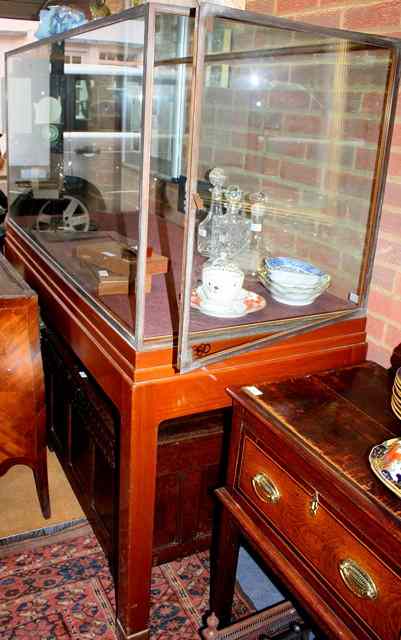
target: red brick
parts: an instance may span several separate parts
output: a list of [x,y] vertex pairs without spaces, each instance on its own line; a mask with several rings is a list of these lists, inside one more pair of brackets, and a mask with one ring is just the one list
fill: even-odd
[[308,259],[310,256],[310,244],[309,240],[306,240],[300,237],[296,237],[296,253],[297,257],[304,259]]
[[[320,6],[323,7],[328,7],[337,5],[340,3],[339,0],[320,0]],[[349,0],[347,1],[351,4],[356,4],[357,2],[357,0]],[[341,3],[341,4],[345,4],[346,2],[346,0],[342,0]]]
[[233,132],[232,137],[232,146],[240,149],[257,151],[261,151],[264,149],[265,141],[265,137],[252,132],[248,133],[241,133]]
[[385,336],[384,341],[387,346],[393,351],[395,347],[399,345],[401,341],[401,324],[395,325],[387,323],[385,327]]
[[[401,272],[398,272],[395,277],[395,281],[394,292],[395,294],[401,296]],[[401,319],[398,320],[401,322]]]
[[364,90],[372,89],[378,90],[385,87],[387,79],[388,65],[385,61],[382,62],[378,61],[362,66],[357,65],[349,67],[347,75],[347,86],[351,87],[355,90],[361,88]]
[[311,9],[318,6],[318,0],[277,0],[277,15],[282,15],[288,13],[294,14],[300,11],[307,10]]
[[374,265],[373,273],[372,278],[372,286],[377,286],[388,291],[388,292],[392,292],[394,285],[396,274],[395,269],[389,268],[381,265],[376,261]]
[[287,114],[284,119],[284,131],[285,131],[302,135],[316,135],[322,134],[325,132],[327,124],[325,120],[317,116],[311,115]]
[[380,225],[380,229],[382,233],[386,233],[392,235],[396,238],[400,238],[401,224],[401,210],[395,212],[384,208],[382,212],[381,220]]
[[285,141],[281,141],[280,139],[268,138],[266,141],[266,149],[269,153],[274,154],[285,156],[289,156],[293,158],[303,158],[305,155],[306,144],[301,142],[293,141],[289,142]]
[[317,168],[308,166],[300,163],[293,163],[283,160],[281,166],[280,175],[283,179],[294,182],[300,182],[309,185],[318,185],[321,178],[321,171]]
[[401,318],[401,298],[397,298],[390,294],[383,293],[372,286],[369,297],[369,310],[389,319],[394,318]]
[[221,87],[207,87],[207,100],[210,105],[215,104],[227,106],[231,106],[233,102],[233,94],[232,90],[227,88]]
[[375,168],[376,158],[377,154],[375,150],[363,149],[359,148],[361,149],[357,149],[356,153],[355,168],[359,170],[371,171]]
[[361,264],[360,260],[355,257],[348,254],[343,254],[341,265],[342,267],[343,274],[346,273],[349,279],[354,279],[353,287],[357,288],[357,283],[359,279]]
[[389,161],[388,171],[388,175],[392,177],[401,177],[401,154],[393,152],[390,156]]
[[246,155],[245,160],[245,169],[252,172],[257,173],[264,174],[264,156],[260,155],[261,156],[253,155]]
[[337,173],[333,171],[328,171],[326,175],[326,186],[331,190],[335,189],[342,193],[346,194],[350,196],[359,197],[367,200],[369,197],[371,189],[371,184],[370,180],[362,176],[356,175],[349,173]]
[[385,26],[391,26],[398,27],[401,19],[401,4],[398,0],[394,0],[389,2],[383,2],[365,6],[350,8],[344,12],[343,27],[356,30],[360,29],[363,30],[372,28],[378,31]]
[[[318,110],[331,111],[333,107],[333,96],[331,92],[327,93],[314,90],[311,93],[311,110],[314,111]],[[343,96],[342,97],[341,105],[343,113],[350,114],[357,113],[360,111],[362,94],[357,92],[350,92]]]
[[308,109],[310,101],[310,97],[308,91],[276,90],[272,90],[270,97],[270,104],[272,108],[299,109]]
[[[281,131],[282,125],[282,117],[283,117],[282,113],[272,112],[272,113],[263,115],[263,120],[263,127],[265,132],[277,131]],[[249,127],[255,127],[257,126],[254,122],[252,118],[252,112],[253,113],[256,115],[262,115],[258,113],[252,111],[249,121]]]
[[247,0],[246,9],[249,11],[259,12],[265,14],[274,14],[275,4],[275,0]]
[[376,253],[376,261],[380,261],[380,264],[393,265],[401,265],[401,244],[395,240],[384,238],[380,233],[379,235]]
[[[392,138],[392,144],[397,146],[400,145],[401,147],[401,124],[396,123],[394,127]],[[401,100],[400,103],[401,105]],[[401,111],[400,114],[401,116]]]
[[318,91],[323,92],[325,87],[331,87],[333,76],[335,72],[335,64],[323,64],[316,65],[316,63],[305,64],[302,60],[302,64],[296,64],[290,68],[290,78],[292,82],[299,84],[307,88],[316,88]]
[[398,207],[401,203],[401,184],[397,183],[387,180],[386,185],[384,197],[384,202],[386,205]]
[[372,338],[372,337],[379,342],[383,342],[384,335],[385,323],[383,319],[377,318],[371,315],[369,315],[367,319],[367,332],[369,337]]
[[383,105],[383,95],[375,93],[368,93],[363,97],[362,104],[362,112],[374,113],[377,114],[381,112]]
[[368,335],[368,346],[367,359],[372,360],[385,367],[388,368],[390,364],[391,351],[385,347],[376,344],[370,341]]
[[353,162],[354,152],[354,148],[350,146],[338,144],[336,150],[332,141],[315,141],[307,144],[306,157],[307,159],[317,161],[323,164],[336,161],[336,163],[342,166],[347,167],[351,166]]
[[276,229],[272,235],[274,244],[277,251],[281,251],[285,249],[288,253],[289,252],[293,253],[295,249],[295,235],[289,229],[281,227],[283,228]]
[[303,14],[294,16],[295,19],[299,21],[303,21],[308,23],[322,26],[333,27],[340,27],[341,21],[342,11],[320,11],[318,12],[314,12],[310,14]]
[[214,160],[215,164],[219,166],[221,165],[234,167],[243,168],[244,162],[244,155],[241,153],[233,150],[215,149]]
[[380,129],[379,121],[360,118],[346,118],[343,122],[343,134],[346,139],[373,143],[377,143]]
[[311,252],[312,262],[321,266],[325,265],[327,269],[332,270],[336,270],[340,261],[340,251],[326,246],[321,246],[314,242],[311,242]]
[[266,157],[265,156],[264,163],[264,174],[267,175],[271,175],[278,176],[279,174],[280,160],[272,158]]
[[331,235],[331,239],[336,238],[335,246],[340,247],[344,250],[357,249],[357,250],[363,247],[365,236],[365,229],[357,230],[346,226],[342,226],[334,230],[334,228]]
[[286,202],[287,201],[293,204],[297,203],[299,199],[299,192],[296,188],[286,187],[286,186],[268,179],[265,179],[262,184],[263,185],[263,189],[267,191],[271,198],[277,200]]

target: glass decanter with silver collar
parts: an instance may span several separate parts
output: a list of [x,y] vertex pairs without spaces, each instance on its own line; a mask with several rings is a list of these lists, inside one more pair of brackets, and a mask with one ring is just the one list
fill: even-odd
[[215,216],[212,221],[211,257],[217,257],[223,252],[231,259],[237,256],[241,250],[245,248],[249,240],[249,221],[242,215],[242,203],[243,193],[238,185],[229,185],[225,191],[226,207],[226,213],[220,216]]
[[197,249],[200,254],[209,257],[211,254],[212,222],[214,217],[220,217],[224,215],[222,202],[223,192],[223,187],[226,180],[226,176],[224,172],[221,168],[215,167],[209,174],[209,180],[212,185],[211,194],[211,203],[209,211],[206,217],[200,223],[198,227]]
[[251,210],[250,233],[249,242],[244,250],[238,255],[237,260],[239,266],[243,269],[246,274],[255,275],[262,266],[263,260],[269,253],[265,240],[263,232],[263,222],[267,209],[267,196],[262,192],[250,194],[249,199],[251,203],[250,212]]

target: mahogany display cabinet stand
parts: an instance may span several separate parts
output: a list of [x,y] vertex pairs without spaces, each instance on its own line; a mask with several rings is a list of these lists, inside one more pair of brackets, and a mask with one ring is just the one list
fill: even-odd
[[[225,390],[227,386],[273,380],[364,361],[366,353],[365,319],[361,317],[333,324],[227,360],[180,376],[174,365],[174,348],[164,348],[138,353],[76,289],[63,278],[22,234],[14,223],[9,222],[6,253],[39,295],[44,322],[54,336],[62,336],[60,345],[67,343],[76,360],[73,365],[69,355],[60,347],[61,363],[56,371],[64,368],[63,375],[75,367],[76,378],[91,394],[89,381],[102,391],[98,408],[104,423],[100,428],[80,428],[82,406],[88,403],[87,398],[73,399],[72,406],[77,418],[71,422],[73,439],[67,448],[62,439],[67,437],[63,426],[57,438],[61,461],[69,477],[74,476],[73,485],[84,509],[92,523],[109,557],[112,551],[117,600],[117,620],[122,638],[148,638],[150,581],[153,558],[166,559],[189,552],[202,542],[202,535],[210,535],[211,512],[205,513],[211,508],[210,491],[224,470],[224,462],[215,463],[221,451],[218,439],[223,438],[222,415],[218,413],[206,418],[205,413],[219,411],[231,405]],[[162,449],[171,445],[176,451],[185,446],[197,451],[203,436],[211,443],[215,437],[213,454],[208,446],[198,467],[197,496],[200,517],[188,526],[191,532],[188,538],[182,537],[177,543],[176,524],[169,525],[175,541],[162,540],[169,528],[156,529],[154,550],[154,526],[161,514],[156,508],[156,486],[163,484],[170,504],[180,505],[176,521],[182,521],[181,531],[185,530],[185,513],[193,509],[193,498],[187,492],[188,502],[181,500],[177,482],[178,458],[170,458],[170,473],[176,464],[171,490],[160,479],[163,474]],[[201,414],[201,418],[190,419],[191,439],[185,440],[185,421],[173,421]],[[65,401],[58,400],[50,411],[65,411]],[[196,419],[201,421],[201,436],[196,436]],[[61,388],[56,384],[53,397],[60,397]],[[111,472],[116,480],[112,486],[106,479]],[[170,433],[174,428],[182,432],[178,438]],[[80,367],[89,380],[80,376]],[[208,456],[211,464],[203,464]],[[65,425],[65,415],[59,423]],[[92,463],[84,462],[87,455]],[[107,498],[103,485],[107,484]],[[105,466],[107,474],[100,472]],[[87,406],[85,411],[94,411]]]
[[233,427],[230,444],[228,474],[225,487],[216,490],[222,509],[218,544],[212,562],[211,607],[221,621],[229,621],[240,539],[245,539],[260,556],[270,572],[280,581],[309,615],[324,638],[348,640],[355,639],[399,640],[401,628],[400,599],[401,595],[400,526],[401,511],[399,498],[386,488],[369,468],[369,454],[373,446],[401,434],[401,425],[390,409],[392,374],[376,363],[366,362],[358,365],[284,381],[229,390],[234,402]]

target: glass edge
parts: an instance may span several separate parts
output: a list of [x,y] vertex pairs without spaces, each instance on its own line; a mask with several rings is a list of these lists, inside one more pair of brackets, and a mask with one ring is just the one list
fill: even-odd
[[358,308],[350,311],[334,312],[330,314],[330,318],[322,319],[317,319],[311,322],[306,321],[298,321],[295,327],[286,329],[265,337],[250,341],[245,344],[226,348],[221,351],[217,352],[205,357],[194,360],[192,354],[192,349],[188,349],[183,355],[179,372],[183,374],[209,365],[218,363],[231,356],[235,357],[263,347],[267,345],[279,343],[286,340],[291,337],[301,335],[305,333],[331,325],[338,321],[342,321],[363,316],[362,309]]
[[312,32],[318,35],[323,35],[338,38],[344,40],[353,40],[364,43],[383,48],[395,49],[401,49],[401,38],[394,38],[356,31],[349,30],[333,27],[327,27],[281,17],[270,15],[217,5],[210,3],[203,3],[201,6],[201,12],[210,17],[215,17],[224,18],[238,22],[247,22],[259,26],[275,27],[283,29],[304,32]]
[[95,19],[87,22],[77,27],[56,35],[46,38],[40,39],[4,53],[6,62],[8,58],[39,47],[66,40],[71,39],[81,34],[88,33],[95,30],[99,30],[100,28],[109,26],[132,19],[145,18],[146,16],[148,4],[143,4],[136,7],[132,7],[113,15],[102,18]]
[[21,235],[33,250],[49,264],[53,270],[61,276],[66,282],[70,286],[97,312],[103,321],[107,322],[112,329],[132,347],[136,348],[137,343],[134,332],[130,332],[124,325],[119,322],[108,312],[106,308],[102,305],[82,287],[79,282],[72,277],[53,256],[44,249],[40,243],[36,240],[22,227],[12,218],[8,216],[7,221],[7,226],[14,228],[15,232]]

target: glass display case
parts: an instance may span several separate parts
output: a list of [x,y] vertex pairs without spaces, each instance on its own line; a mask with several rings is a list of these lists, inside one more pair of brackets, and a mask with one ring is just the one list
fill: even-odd
[[318,27],[206,4],[177,6],[149,3],[88,24],[73,31],[23,47],[7,55],[9,216],[47,259],[121,335],[140,351],[178,344],[177,365],[183,372],[294,334],[364,313],[371,273],[386,172],[399,76],[399,44],[397,40]]

